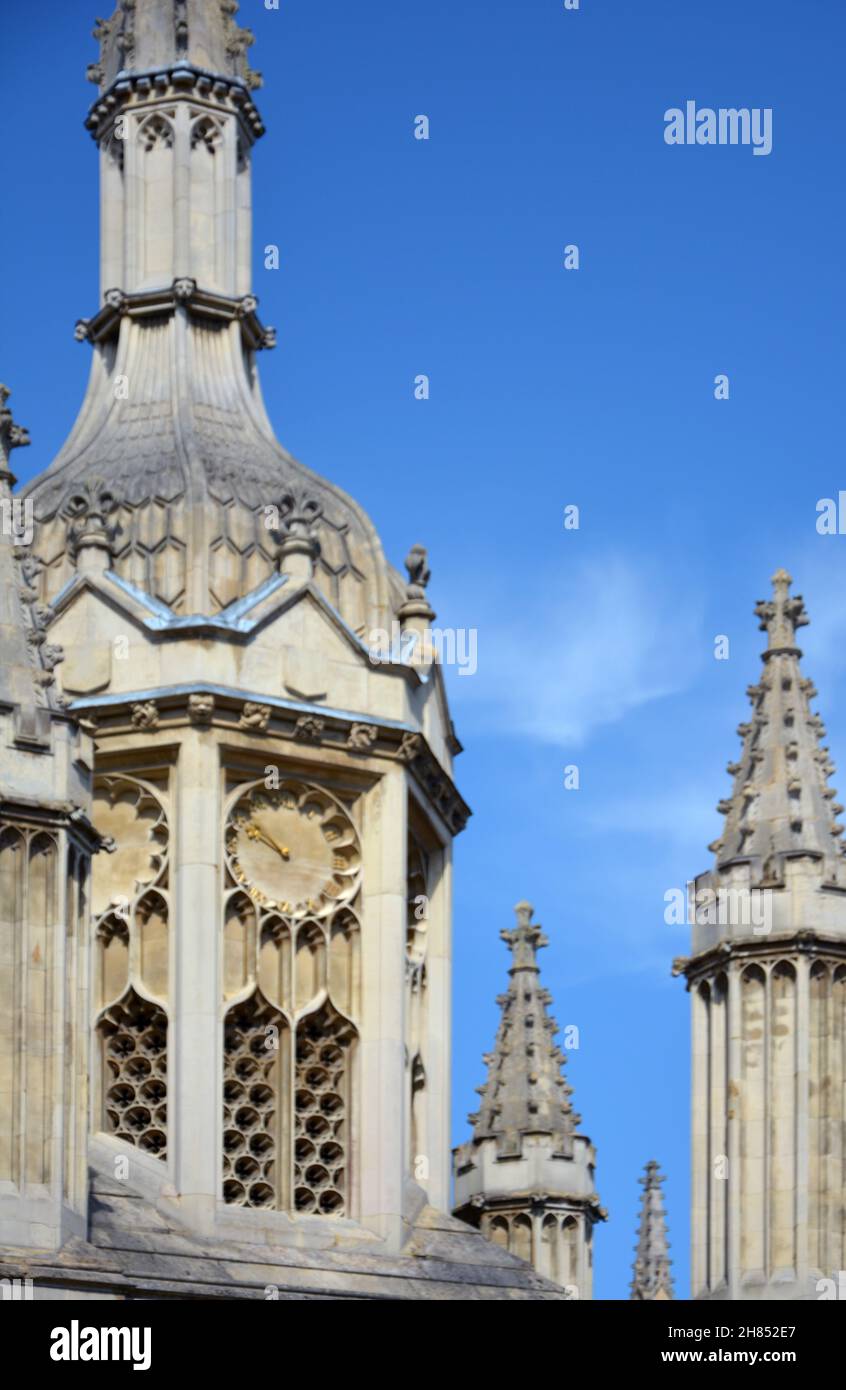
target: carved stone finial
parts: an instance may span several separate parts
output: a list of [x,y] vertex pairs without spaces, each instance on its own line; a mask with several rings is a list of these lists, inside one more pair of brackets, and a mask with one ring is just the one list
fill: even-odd
[[537,970],[536,951],[549,943],[540,925],[532,922],[533,908],[527,901],[521,901],[514,908],[518,923],[515,929],[501,931],[500,936],[509,946],[513,955],[512,970],[523,969]]
[[278,524],[270,529],[280,545],[279,554],[279,571],[293,578],[305,581],[311,578],[315,562],[320,554],[320,543],[316,533],[322,513],[322,506],[315,498],[304,492],[292,492],[285,493],[276,509]]
[[422,598],[431,576],[430,569],[428,565],[428,553],[426,548],[419,544],[414,544],[405,559],[405,565],[409,578],[409,584],[407,590],[408,598]]
[[70,553],[76,559],[85,549],[98,550],[111,557],[118,527],[113,518],[118,506],[118,501],[107,484],[102,479],[93,479],[84,483],[68,497],[62,512],[68,522],[68,538]]
[[[429,602],[425,591],[430,579],[427,549],[419,544],[415,544],[411,548],[405,560],[409,581],[406,587],[406,598],[399,610],[398,615],[405,629],[417,632],[420,637],[425,637],[429,626],[435,618],[435,614]],[[424,659],[428,661],[432,657],[424,645]]]
[[798,652],[795,641],[796,629],[809,622],[801,595],[790,596],[791,576],[783,569],[779,569],[772,577],[773,599],[758,601],[754,610],[760,621],[760,629],[768,633],[768,653],[789,651]]

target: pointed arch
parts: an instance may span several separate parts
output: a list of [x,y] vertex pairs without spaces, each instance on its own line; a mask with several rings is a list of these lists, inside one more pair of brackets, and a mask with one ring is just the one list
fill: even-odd
[[105,1010],[97,1026],[102,1056],[101,1124],[103,1128],[125,1142],[165,1160],[167,1148],[167,1080],[168,1024],[166,1015],[160,1007],[144,999],[131,986],[119,1002]]
[[231,1007],[224,1018],[223,1155],[223,1199],[229,1205],[257,1208],[286,1208],[290,1202],[290,1136],[284,1121],[290,1106],[290,1031],[286,1017],[256,989],[248,999]]
[[294,1174],[294,1206],[298,1212],[329,1216],[350,1215],[349,1120],[352,1102],[354,1052],[357,1036],[355,1028],[327,1001],[318,1010],[302,1019],[297,1029],[296,1042],[294,1096],[296,1147]]
[[532,1223],[529,1216],[521,1214],[514,1218],[511,1228],[511,1234],[510,1247],[511,1253],[531,1264],[532,1258]]
[[359,1017],[361,1009],[361,929],[357,916],[351,909],[343,907],[332,917],[330,931],[328,985],[330,997],[340,1012],[351,1018]]
[[510,1226],[506,1217],[498,1215],[489,1219],[487,1232],[488,1238],[495,1244],[507,1250],[510,1243]]

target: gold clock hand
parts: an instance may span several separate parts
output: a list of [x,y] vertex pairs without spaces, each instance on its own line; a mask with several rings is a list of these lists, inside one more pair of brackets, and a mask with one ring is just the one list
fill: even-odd
[[259,840],[275,850],[279,854],[282,859],[286,861],[290,859],[290,850],[286,847],[280,846],[277,842],[258,826],[253,822],[249,822],[246,827],[246,831],[249,838]]

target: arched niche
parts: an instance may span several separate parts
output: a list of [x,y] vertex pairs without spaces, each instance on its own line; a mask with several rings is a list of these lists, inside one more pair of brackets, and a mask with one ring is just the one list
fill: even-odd
[[554,1281],[558,1281],[561,1262],[561,1252],[559,1246],[559,1234],[560,1230],[558,1217],[549,1213],[543,1220],[540,1235],[541,1249],[540,1272]]
[[578,1270],[579,1221],[575,1216],[567,1216],[562,1220],[560,1234],[560,1283],[565,1284],[575,1284],[577,1280]]
[[494,1243],[505,1249],[508,1249],[510,1238],[510,1229],[508,1220],[503,1216],[494,1216],[489,1219],[487,1233],[489,1239]]
[[532,1223],[529,1217],[521,1214],[515,1217],[512,1223],[510,1248],[512,1253],[527,1262],[531,1262],[532,1256]]
[[169,910],[167,898],[160,891],[153,889],[147,891],[138,901],[135,912],[136,930],[138,941],[138,966],[141,980],[150,994],[167,1001],[169,977]]
[[296,929],[294,968],[295,996],[295,1006],[298,1011],[302,1010],[326,988],[327,979],[326,964],[326,938],[323,926],[316,922],[304,922]]
[[116,913],[111,913],[102,918],[98,926],[96,936],[96,1001],[99,1008],[103,1008],[108,1004],[120,1000],[126,991],[129,980],[129,931],[126,919]]
[[241,992],[252,979],[256,932],[256,909],[250,897],[240,889],[227,894],[224,908],[223,953],[224,993],[227,998]]
[[350,909],[343,908],[333,917],[330,930],[329,983],[330,995],[337,1008],[348,1017],[360,1017],[361,1004],[360,925],[356,916]]
[[174,125],[165,112],[157,111],[146,117],[137,128],[137,188],[139,221],[138,252],[141,262],[139,269],[139,288],[169,284],[174,277],[174,214],[175,206]]
[[292,1004],[291,993],[292,969],[292,943],[290,927],[280,916],[270,915],[262,922],[259,952],[258,979],[260,989],[268,1000],[284,1008],[290,1008]]

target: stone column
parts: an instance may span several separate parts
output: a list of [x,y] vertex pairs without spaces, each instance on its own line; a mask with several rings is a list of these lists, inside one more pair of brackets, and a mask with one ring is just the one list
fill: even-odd
[[699,980],[691,983],[691,1039],[692,1061],[691,1117],[692,1137],[691,1286],[693,1297],[707,1291],[708,1273],[708,1216],[709,1166],[710,1160],[708,1134],[708,1004],[701,994]]
[[386,773],[366,796],[363,831],[363,1005],[357,1157],[361,1223],[383,1236],[392,1249],[399,1249],[402,1240],[403,1144],[407,1095],[405,1059],[405,943],[407,899],[407,794],[404,769],[398,767]]
[[427,959],[428,1003],[426,1057],[427,1077],[427,1113],[426,1132],[430,1175],[427,1190],[430,1203],[439,1210],[448,1210],[450,1202],[450,1156],[451,954],[452,846],[447,844],[440,853],[441,871],[430,904],[429,942]]
[[221,913],[221,841],[220,770],[218,748],[210,734],[189,728],[181,745],[176,773],[176,825],[174,871],[175,924],[169,1043],[169,1129],[175,1189],[195,1229],[212,1226],[222,1183],[222,993],[220,963],[222,948]]
[[729,1051],[728,1078],[729,1103],[727,1124],[729,1165],[728,1170],[728,1297],[733,1300],[738,1298],[741,1242],[741,1121],[742,1105],[741,1082],[742,1016],[740,970],[732,961],[728,969]]
[[726,1091],[727,1051],[727,1022],[726,977],[719,974],[712,979],[709,1012],[709,1040],[710,1112],[708,1166],[708,1188],[710,1196],[708,1206],[708,1281],[711,1291],[724,1287],[726,1282],[726,1222],[728,1177],[727,1130],[728,1097]]
[[797,985],[796,1028],[796,1103],[797,1107],[795,1136],[796,1150],[796,1189],[795,1224],[796,1275],[800,1291],[807,1286],[809,1273],[809,1116],[810,1038],[810,957],[801,954],[796,962]]

